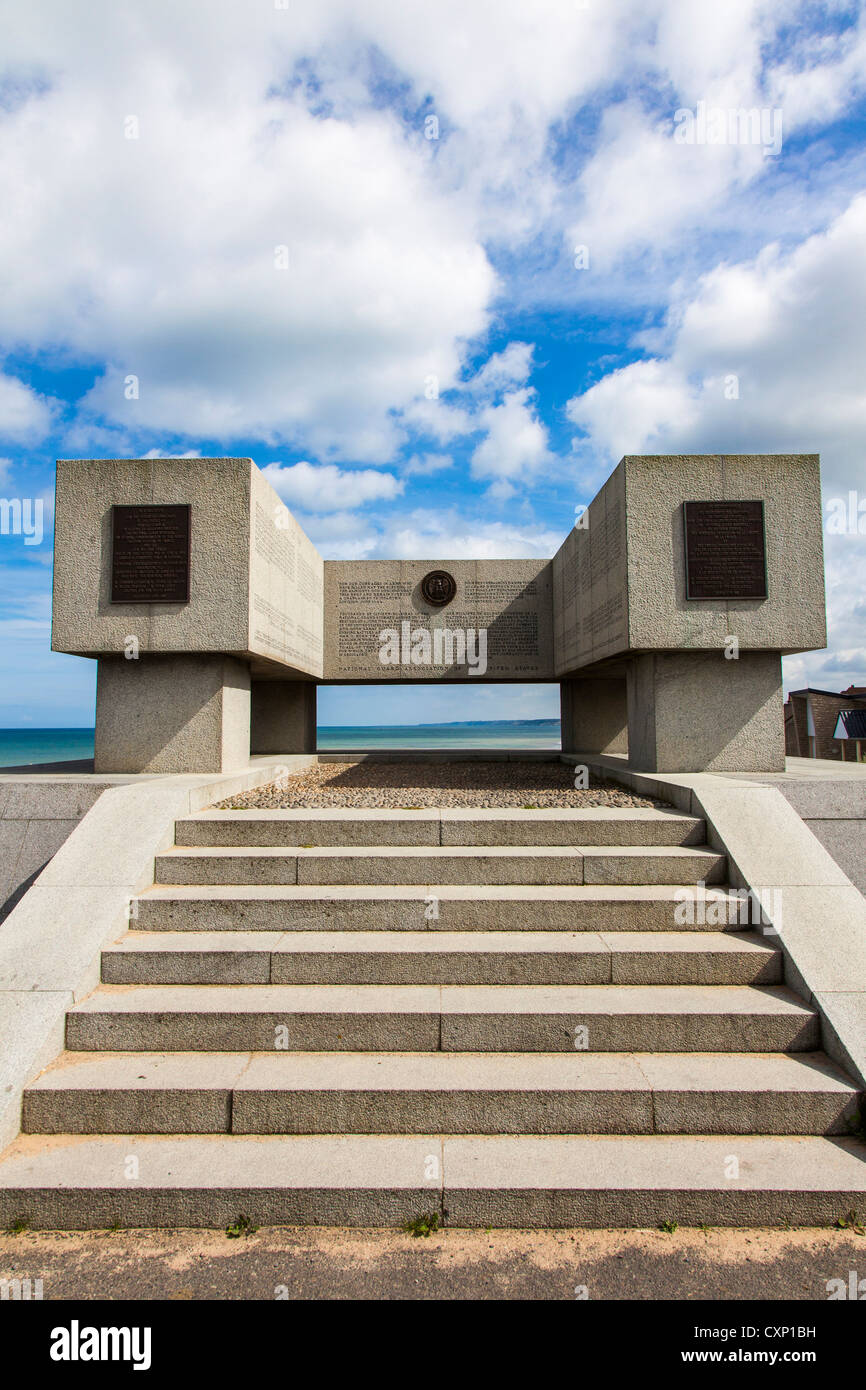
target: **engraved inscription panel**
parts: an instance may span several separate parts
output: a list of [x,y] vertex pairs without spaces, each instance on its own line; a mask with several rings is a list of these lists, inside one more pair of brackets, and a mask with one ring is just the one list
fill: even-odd
[[250,629],[251,648],[257,655],[315,676],[322,676],[323,636],[322,587],[322,560],[294,518],[263,478],[254,476],[251,514]]
[[553,561],[556,595],[556,667],[558,673],[568,672],[589,663],[616,656],[629,647],[628,612],[628,582],[626,540],[626,515],[623,472],[616,470],[567,537]]
[[[424,562],[327,562],[325,568],[326,647],[325,674],[327,680],[382,681],[469,680],[479,678],[468,662],[454,657],[450,634],[461,633],[469,644],[483,631],[486,645],[484,680],[550,679],[552,675],[552,609],[550,563],[542,560],[450,562],[446,573],[454,583],[453,601],[436,609],[423,592],[423,582],[434,570]],[[401,658],[399,663],[380,661],[384,632],[398,634]],[[421,633],[430,634],[433,659],[411,656],[412,641]]]
[[111,603],[187,603],[190,598],[190,504],[145,504],[141,505],[113,505],[112,517]]
[[690,600],[713,599],[747,600],[767,598],[766,560],[763,500],[715,500],[683,502],[686,580],[686,597]]

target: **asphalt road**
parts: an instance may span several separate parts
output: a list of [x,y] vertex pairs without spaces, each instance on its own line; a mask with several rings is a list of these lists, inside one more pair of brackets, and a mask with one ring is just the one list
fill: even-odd
[[490,1231],[446,1230],[424,1238],[386,1230],[267,1228],[235,1239],[213,1231],[26,1232],[0,1235],[0,1278],[41,1278],[44,1300],[81,1299],[187,1300],[360,1299],[394,1300],[609,1299],[666,1300],[828,1300],[828,1280],[841,1279],[848,1288],[854,1270],[866,1296],[866,1238],[848,1230],[678,1230],[670,1234],[657,1231]]

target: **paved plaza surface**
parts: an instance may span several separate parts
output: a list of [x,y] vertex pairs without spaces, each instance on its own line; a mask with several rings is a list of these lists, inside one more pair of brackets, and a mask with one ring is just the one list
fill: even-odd
[[28,1232],[0,1236],[0,1278],[42,1278],[44,1299],[241,1300],[423,1299],[478,1300],[523,1299],[566,1300],[829,1300],[828,1281],[841,1280],[848,1291],[853,1270],[866,1281],[866,1238],[853,1231],[811,1228],[788,1231],[773,1229],[707,1230],[680,1228],[670,1233],[653,1230],[444,1230],[424,1238],[385,1229],[271,1228],[232,1238],[223,1232],[191,1230],[158,1231]]

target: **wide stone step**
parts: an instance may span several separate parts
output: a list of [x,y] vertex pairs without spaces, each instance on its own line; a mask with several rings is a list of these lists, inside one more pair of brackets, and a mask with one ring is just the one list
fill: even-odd
[[771,940],[753,932],[592,933],[536,932],[380,932],[197,933],[179,932],[133,932],[102,953],[102,980],[112,984],[589,984],[616,983],[707,984],[775,983],[781,980],[781,954]]
[[479,808],[378,810],[355,808],[263,810],[211,810],[176,821],[177,846],[219,847],[364,846],[577,845],[673,846],[703,843],[706,832],[705,821],[673,811],[644,808],[597,807],[574,809],[562,808],[522,809]]
[[858,1105],[858,1089],[822,1054],[608,1054],[222,1053],[66,1053],[25,1091],[22,1130],[32,1133],[207,1133],[266,1134],[383,1133],[711,1133],[812,1134],[845,1133]]
[[358,886],[156,885],[133,901],[134,923],[139,930],[180,931],[407,931],[430,930],[473,931],[535,931],[542,922],[546,931],[668,931],[677,929],[705,932],[760,923],[760,913],[732,896],[727,889],[686,885],[498,886],[419,884]]
[[576,986],[243,985],[237,986],[103,986],[67,1013],[67,1048],[80,1051],[576,1051],[780,1051],[813,1049],[820,1044],[817,1015],[783,987],[618,985]]
[[34,1229],[183,1226],[223,1228],[245,1214],[255,1225],[397,1225],[435,1209],[452,1227],[650,1227],[669,1220],[680,1224],[829,1226],[852,1210],[866,1210],[866,1146],[856,1140],[796,1137],[713,1136],[427,1136],[143,1136],[135,1139],[136,1172],[130,1177],[129,1137],[21,1136],[0,1159],[0,1224],[22,1221]]
[[268,848],[176,848],[155,857],[155,882],[163,884],[272,885],[476,884],[481,885],[609,885],[721,883],[726,871],[726,857],[707,848],[681,847],[544,847],[504,846],[431,848],[411,846],[376,846],[372,847]]

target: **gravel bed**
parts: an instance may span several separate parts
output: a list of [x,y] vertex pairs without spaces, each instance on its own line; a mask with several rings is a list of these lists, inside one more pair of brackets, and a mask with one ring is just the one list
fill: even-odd
[[556,761],[528,761],[382,762],[371,760],[360,762],[323,763],[287,778],[282,784],[271,783],[218,803],[218,809],[272,809],[345,807],[399,809],[464,807],[540,809],[550,807],[667,807],[665,802],[633,793],[619,786],[592,778],[587,789],[574,788],[574,766]]

